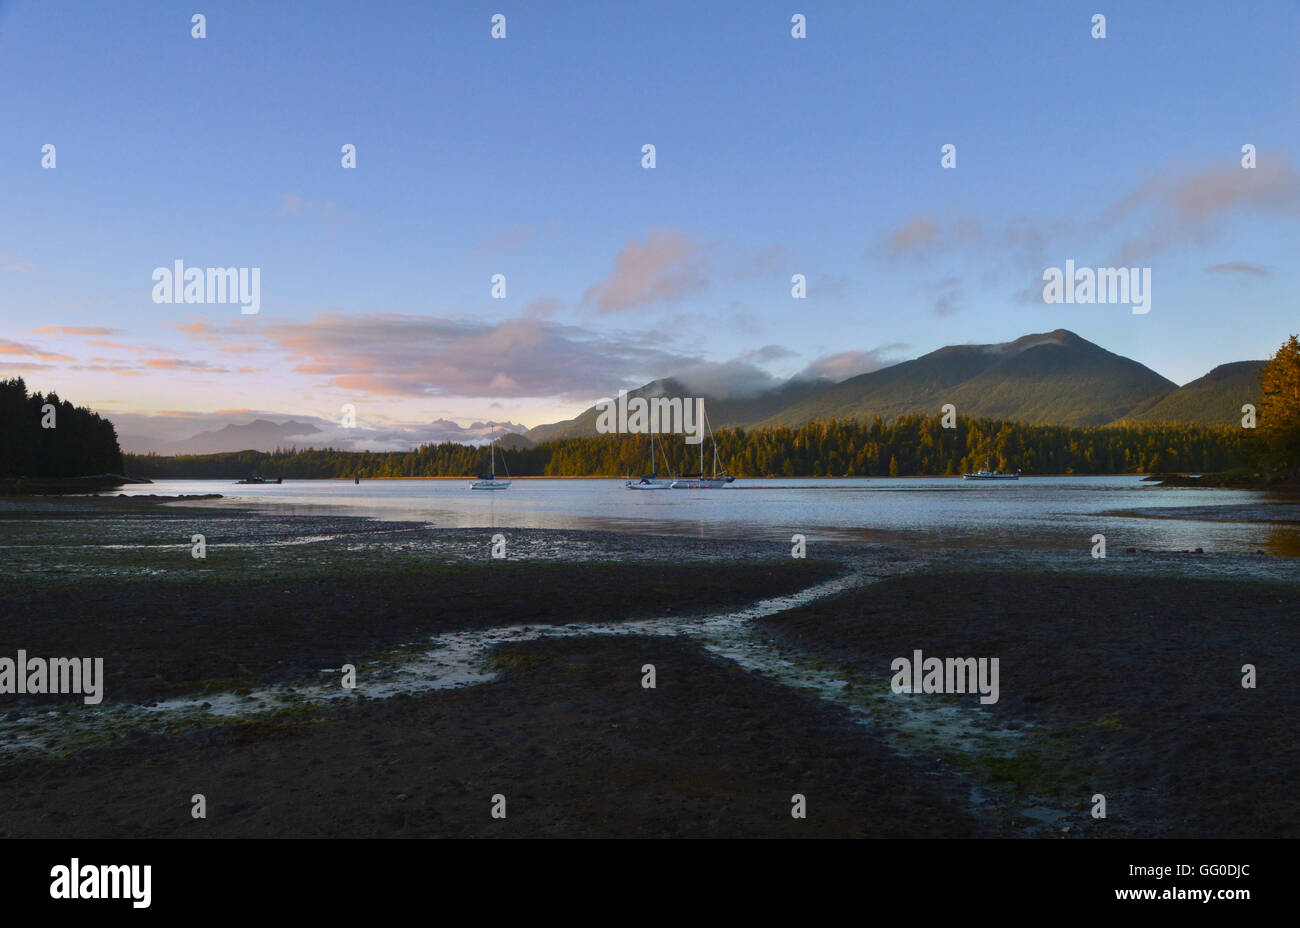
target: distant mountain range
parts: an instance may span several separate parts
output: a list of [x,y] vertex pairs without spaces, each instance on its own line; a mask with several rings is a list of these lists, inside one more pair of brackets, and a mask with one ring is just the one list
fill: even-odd
[[[1083,426],[1135,421],[1228,425],[1239,423],[1241,405],[1256,400],[1258,373],[1265,361],[1245,361],[1222,365],[1183,388],[1138,362],[1106,350],[1067,330],[1060,329],[998,344],[948,346],[915,359],[843,380],[792,380],[778,388],[749,398],[703,397],[711,426],[797,426],[816,418],[894,418],[907,413],[937,414],[945,403],[953,404],[961,416],[1007,419],[1032,424]],[[598,412],[594,406],[572,420],[535,427],[524,434],[534,441],[594,435]],[[676,379],[666,377],[629,392],[629,396],[701,396]]]
[[137,454],[155,453],[162,456],[193,455],[252,450],[268,452],[277,448],[408,451],[422,444],[449,441],[475,445],[498,437],[510,447],[530,446],[531,442],[521,434],[525,427],[511,422],[476,422],[466,427],[446,418],[426,424],[387,428],[342,427],[338,422],[315,418],[308,421],[293,419],[278,422],[264,417],[245,423],[231,423],[174,440],[155,439],[132,433],[141,420],[124,417],[129,430],[120,435],[119,442],[125,452]]
[[[998,344],[947,346],[917,358],[843,380],[794,378],[772,390],[745,397],[711,396],[694,391],[678,378],[662,378],[629,392],[629,396],[702,397],[712,427],[797,426],[817,418],[893,419],[905,413],[937,414],[949,402],[961,416],[997,418],[1027,423],[1072,426],[1105,425],[1124,421],[1232,425],[1240,422],[1242,404],[1256,401],[1258,374],[1265,361],[1243,361],[1221,365],[1204,376],[1181,387],[1142,364],[1106,350],[1069,331],[1060,329]],[[120,440],[124,451],[168,456],[296,447],[312,448],[408,450],[426,442],[482,443],[495,437],[506,448],[525,448],[548,440],[595,435],[598,412],[594,406],[573,419],[525,429],[512,423],[478,422],[463,427],[448,419],[401,429],[344,429],[325,419],[275,421],[265,418],[199,432],[181,440],[163,441],[123,433]]]
[[182,440],[159,442],[122,435],[121,442],[124,448],[134,453],[156,453],[163,456],[216,453],[243,450],[270,450],[295,444],[306,444],[303,439],[321,431],[316,425],[292,420],[280,423],[260,418],[242,425],[230,424],[218,429],[198,433]]

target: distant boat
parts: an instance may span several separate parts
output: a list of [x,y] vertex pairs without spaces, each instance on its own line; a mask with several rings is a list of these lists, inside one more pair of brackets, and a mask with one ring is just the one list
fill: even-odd
[[[678,479],[671,484],[672,489],[719,489],[724,487],[735,480],[734,476],[719,471],[719,462],[716,440],[713,440],[713,472],[711,476],[706,476],[704,470],[704,440],[700,444],[700,471],[698,475],[686,475]],[[712,438],[711,431],[708,426],[707,414],[703,419],[707,435]]]
[[651,474],[634,479],[629,476],[625,485],[625,489],[640,490],[664,490],[672,488],[674,482],[670,480],[661,480],[657,478],[655,446],[655,439],[652,433],[651,438]]
[[237,481],[237,484],[282,484],[282,477],[272,480],[262,477],[256,473],[250,477]]
[[1013,474],[989,469],[990,461],[986,461],[985,467],[974,473],[965,473],[962,479],[969,480],[1018,480],[1021,472],[1018,470]]
[[[470,483],[470,489],[489,490],[498,490],[510,488],[511,480],[497,480],[495,476],[495,442],[490,442],[491,472],[490,476]],[[505,460],[503,454],[503,467],[505,467]]]

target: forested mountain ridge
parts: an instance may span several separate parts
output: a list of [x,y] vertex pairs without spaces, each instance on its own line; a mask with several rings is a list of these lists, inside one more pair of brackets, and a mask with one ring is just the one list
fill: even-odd
[[[1129,421],[1162,421],[1229,426],[1240,418],[1227,416],[1224,411],[1252,401],[1257,388],[1244,373],[1259,361],[1219,366],[1244,376],[1206,376],[1182,388],[1144,365],[1104,349],[1067,330],[1059,329],[1004,343],[948,346],[916,358],[840,381],[796,379],[747,399],[704,396],[709,419],[713,427],[798,426],[820,419],[872,419],[878,415],[887,421],[909,414],[931,415],[950,402],[961,416],[1003,419],[1038,425],[1096,426]],[[534,441],[594,436],[597,411],[593,407],[571,420],[534,427],[525,434]],[[676,378],[663,378],[629,392],[629,396],[701,396]]]

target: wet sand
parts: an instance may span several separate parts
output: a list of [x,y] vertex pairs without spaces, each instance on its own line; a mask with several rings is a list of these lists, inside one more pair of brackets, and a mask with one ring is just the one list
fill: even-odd
[[[147,503],[62,500],[42,505],[0,504],[0,545],[10,569],[0,578],[0,657],[24,647],[30,654],[104,656],[109,685],[103,707],[80,707],[78,697],[0,696],[0,835],[675,836],[1300,836],[1300,815],[1288,789],[1300,771],[1297,585],[1259,579],[1280,574],[1277,558],[1122,554],[1104,564],[1045,553],[966,556],[964,572],[953,572],[951,554],[862,545],[825,546],[828,561],[792,560],[785,544],[507,528],[508,558],[489,557],[491,529],[456,530],[345,517],[202,511]],[[489,641],[474,653],[486,672],[446,690],[312,694],[326,668],[408,660],[433,637]],[[890,660],[918,649],[931,656],[999,657],[1000,701],[982,707],[971,697],[890,694]],[[172,710],[171,696],[237,703],[234,714]],[[809,605],[780,601],[759,618],[746,611],[757,600],[820,589]],[[200,514],[211,546],[204,561],[190,557],[189,532]],[[238,694],[269,685],[288,695],[281,703]],[[1259,667],[1259,688],[1240,689],[1240,666]],[[207,820],[190,818],[192,794],[207,796]],[[1091,795],[1106,794],[1108,818],[1090,817]],[[792,794],[807,796],[807,819],[790,817]],[[490,817],[493,795],[506,796],[507,819]],[[644,664],[656,665],[657,687],[642,688]],[[56,732],[40,749],[26,731]],[[534,623],[555,637],[529,640]]]
[[[86,582],[7,597],[0,635],[0,657],[24,648],[31,656],[90,655],[104,657],[107,691],[112,700],[146,702],[195,692],[244,691],[257,686],[296,680],[348,663],[358,665],[390,649],[445,632],[513,625],[609,622],[726,608],[806,587],[838,572],[836,564],[791,560],[700,566],[658,563],[631,564],[498,561],[447,565],[416,558],[393,567],[327,571],[316,577],[176,578],[128,582]],[[9,696],[4,699],[34,706],[52,703],[59,697]]]
[[[475,688],[423,696],[373,700],[175,736],[141,739],[60,759],[0,767],[4,836],[676,836],[855,836],[908,837],[988,834],[989,828],[964,809],[965,791],[952,777],[933,776],[919,763],[898,758],[830,706],[745,673],[679,640],[632,638],[553,641],[500,651],[501,680]],[[195,822],[189,814],[193,793],[207,797],[208,819]],[[792,795],[806,796],[807,819],[792,818]],[[492,796],[506,796],[506,819],[491,818]],[[643,689],[641,667],[655,664],[657,688]]]
[[[1136,825],[1141,836],[1300,837],[1300,739],[1295,738],[1300,709],[1300,585],[1158,576],[1116,576],[1097,571],[1066,574],[943,573],[887,579],[854,597],[842,597],[759,620],[778,642],[847,666],[883,682],[892,679],[891,660],[921,650],[925,656],[1000,658],[1000,701],[979,709],[1006,722],[1036,726],[1035,740],[1048,746],[1042,753],[990,760],[985,772],[1012,790],[1054,796],[1061,805],[1089,803],[1094,792],[1107,796],[1109,823]],[[1258,688],[1242,688],[1242,667],[1249,662],[1257,667]],[[978,698],[898,694],[900,700],[963,699],[972,706]]]

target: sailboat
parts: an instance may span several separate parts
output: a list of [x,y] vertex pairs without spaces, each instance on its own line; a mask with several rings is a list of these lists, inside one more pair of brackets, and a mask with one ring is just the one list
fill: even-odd
[[[497,480],[495,476],[495,442],[490,442],[491,476],[470,483],[470,489],[498,490],[510,488],[511,480]],[[503,454],[503,467],[508,471]]]
[[700,471],[698,475],[690,476],[684,476],[671,484],[672,489],[720,489],[733,482],[735,478],[720,471],[716,439],[713,440],[706,413],[703,420],[708,437],[712,440],[713,460],[713,471],[712,476],[706,476],[704,469],[704,440],[700,441]]
[[670,489],[673,485],[673,481],[657,480],[655,446],[655,439],[652,433],[651,438],[651,475],[641,477],[635,480],[629,476],[625,485],[626,489],[641,490],[659,490]]

